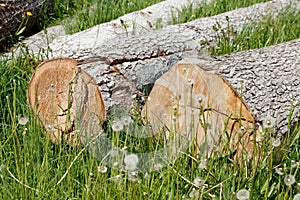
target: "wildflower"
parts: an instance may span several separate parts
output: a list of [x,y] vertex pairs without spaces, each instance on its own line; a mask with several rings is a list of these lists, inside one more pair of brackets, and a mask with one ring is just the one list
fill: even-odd
[[300,193],[297,193],[293,198],[293,200],[300,200]]
[[98,172],[101,173],[106,173],[107,171],[107,167],[105,166],[98,166]]
[[28,16],[32,16],[32,13],[29,11],[27,11],[26,14]]
[[241,200],[245,200],[249,199],[250,195],[250,192],[246,189],[242,189],[238,191],[236,195],[237,195],[237,199]]
[[201,178],[200,177],[196,177],[193,182],[194,185],[199,188],[199,187],[203,186],[205,181]]
[[121,121],[113,121],[112,126],[111,126],[113,131],[119,132],[117,131],[122,131],[124,127],[123,124],[123,122]]
[[284,183],[288,186],[290,186],[296,182],[294,181],[296,181],[294,176],[290,174],[289,174],[287,175],[286,175],[284,179]]
[[272,143],[273,147],[279,147],[281,145],[281,141],[279,137],[278,136],[275,140],[273,137],[273,142]]
[[138,156],[134,154],[128,154],[130,155],[126,155],[124,159],[125,167],[126,170],[133,171],[137,168],[138,160]]
[[199,168],[203,170],[207,168],[207,159],[201,158],[200,165],[199,163]]
[[278,175],[283,175],[284,173],[283,174],[283,169],[281,167],[277,167],[276,166],[275,171]]
[[127,177],[129,181],[133,181],[134,182],[138,180],[138,176],[137,172],[129,172]]
[[195,18],[196,16],[197,15],[193,14],[192,13],[191,18]]
[[199,191],[194,188],[193,188],[189,195],[190,198],[195,198],[195,199],[199,197],[200,194]]
[[264,128],[273,128],[275,126],[276,118],[273,117],[268,115],[263,121],[263,124],[262,124]]
[[28,123],[29,119],[29,117],[27,116],[21,117],[21,115],[19,115],[18,118],[18,123],[21,125],[26,125]]

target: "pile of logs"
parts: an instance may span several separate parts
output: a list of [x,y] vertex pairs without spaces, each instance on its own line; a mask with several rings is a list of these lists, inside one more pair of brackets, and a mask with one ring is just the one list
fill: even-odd
[[[105,120],[106,112],[110,114],[120,111],[136,109],[137,101],[143,106],[141,111],[146,120],[154,126],[159,131],[163,126],[170,130],[174,127],[184,135],[195,129],[197,142],[200,146],[209,132],[208,142],[212,143],[219,138],[221,133],[226,130],[232,134],[232,138],[237,138],[238,131],[243,129],[246,146],[251,149],[254,134],[259,139],[255,127],[271,117],[276,119],[274,125],[276,136],[281,137],[286,133],[289,127],[288,120],[292,105],[294,110],[292,114],[292,123],[296,123],[299,119],[300,85],[300,39],[264,48],[234,53],[217,57],[203,56],[205,46],[201,45],[199,40],[205,40],[214,45],[215,39],[212,27],[217,21],[226,31],[227,19],[235,31],[240,31],[243,25],[259,21],[270,13],[277,14],[289,5],[288,1],[273,1],[266,3],[233,11],[209,18],[200,19],[184,24],[167,27],[163,29],[136,36],[126,36],[98,43],[94,43],[94,47],[74,50],[73,44],[79,41],[68,41],[59,48],[58,43],[54,43],[53,57],[57,57],[62,55],[70,57],[75,60],[61,58],[48,61],[40,65],[31,80],[28,93],[30,105],[34,108],[47,129],[54,134],[53,141],[65,134],[73,132],[75,117],[82,116],[82,126],[88,121]],[[205,128],[200,122],[205,122],[204,115],[209,116]],[[97,127],[97,123],[93,122],[89,127]],[[99,132],[98,126],[92,134]],[[80,38],[84,41],[89,38]],[[87,120],[90,115],[94,116]]]

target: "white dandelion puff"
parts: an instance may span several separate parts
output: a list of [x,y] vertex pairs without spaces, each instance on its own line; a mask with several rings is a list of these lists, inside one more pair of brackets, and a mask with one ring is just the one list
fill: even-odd
[[26,125],[29,121],[29,117],[27,116],[21,117],[21,115],[18,115],[18,123],[21,125]]
[[275,127],[276,120],[277,119],[269,115],[268,116],[264,118],[263,123],[264,124],[262,124],[264,128],[271,128]]
[[136,170],[138,163],[139,160],[137,155],[135,154],[128,154],[130,155],[126,155],[124,159],[125,169],[129,171],[133,171]]
[[189,194],[190,199],[191,198],[195,198],[195,199],[199,197],[200,195],[199,191],[194,188],[193,188],[191,192]]
[[276,166],[275,171],[278,175],[283,175],[284,173],[282,168],[281,167],[277,167]]
[[98,166],[98,172],[101,173],[106,173],[107,171],[107,167],[105,166]]
[[199,165],[199,168],[203,170],[207,168],[207,159],[203,158],[202,157]]
[[128,177],[127,175],[128,180],[134,182],[138,180],[138,176],[137,172],[133,172],[135,171],[131,172],[128,172]]
[[245,200],[249,199],[250,195],[250,192],[246,189],[242,189],[238,191],[236,195],[237,197],[237,199],[241,200]]
[[112,125],[111,126],[113,131],[118,132],[118,131],[122,131],[124,127],[124,125],[122,121],[113,121]]
[[289,186],[293,185],[296,181],[294,176],[290,174],[286,175],[284,179],[284,183],[288,186]]
[[297,193],[293,198],[293,200],[300,200],[300,193]]
[[273,142],[272,143],[273,147],[279,147],[281,145],[281,141],[279,137],[275,138],[272,138]]
[[198,177],[197,177],[193,180],[193,183],[196,187],[200,188],[199,187],[203,186],[205,182],[202,178]]

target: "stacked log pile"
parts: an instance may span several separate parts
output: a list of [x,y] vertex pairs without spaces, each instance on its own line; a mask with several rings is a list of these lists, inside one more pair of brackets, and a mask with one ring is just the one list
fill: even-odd
[[[207,108],[214,110],[224,116],[233,116],[239,113],[239,117],[250,123],[260,122],[270,115],[276,118],[276,133],[279,137],[287,132],[288,120],[291,105],[299,103],[300,99],[299,75],[300,71],[300,39],[273,46],[216,57],[202,56],[206,47],[201,44],[203,40],[213,45],[216,40],[216,33],[212,28],[213,24],[219,23],[221,28],[226,31],[228,24],[238,33],[243,26],[261,20],[271,13],[275,16],[282,10],[290,5],[290,1],[273,1],[221,14],[213,17],[200,19],[180,25],[169,26],[163,29],[136,36],[124,36],[103,42],[95,43],[91,48],[80,48],[80,41],[76,40],[69,40],[65,43],[59,39],[52,44],[53,52],[52,57],[68,56],[77,60],[80,68],[88,72],[96,81],[100,88],[106,109],[110,112],[127,109],[129,113],[136,105],[137,100],[142,99],[150,93],[151,101],[146,103],[146,106],[163,106],[158,110],[153,109],[151,113],[143,111],[151,121],[152,116],[162,115],[158,112],[165,109],[167,114],[174,106],[167,104],[181,95],[178,91],[185,92],[181,85],[188,85],[192,80],[195,91],[201,98],[211,102]],[[299,105],[296,104],[292,119],[294,123],[299,120]],[[192,69],[186,80],[180,77],[185,73],[179,71]],[[165,95],[162,88],[157,90],[158,85],[163,85],[166,90],[175,94]],[[199,109],[199,105],[194,105],[193,102],[185,105]],[[216,115],[215,124],[219,124],[218,120],[221,115]],[[90,38],[80,38],[83,43]],[[217,125],[220,130],[225,127]],[[166,76],[170,71],[174,73]],[[202,89],[204,84],[207,89]],[[226,119],[222,118],[221,124]],[[224,102],[223,108],[220,102]],[[299,1],[294,3],[299,5]]]

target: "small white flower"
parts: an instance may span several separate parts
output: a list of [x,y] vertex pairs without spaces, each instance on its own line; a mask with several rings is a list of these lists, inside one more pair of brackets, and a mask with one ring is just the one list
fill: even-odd
[[196,177],[193,182],[194,185],[199,188],[199,187],[203,186],[205,181],[201,178],[200,177]]
[[300,193],[297,193],[293,198],[293,200],[300,200]]
[[98,166],[98,172],[101,173],[106,173],[107,171],[107,167],[105,166]]
[[202,157],[199,165],[199,168],[203,170],[207,168],[207,159],[203,158]]
[[21,117],[21,115],[18,115],[18,123],[21,125],[26,125],[28,123],[29,119],[29,117],[27,116]]
[[126,155],[124,159],[125,167],[126,170],[132,171],[136,170],[137,166],[139,159],[138,161],[138,156],[135,154],[128,154],[130,155]]
[[277,139],[273,138],[272,137],[273,142],[272,143],[273,147],[279,147],[281,145],[281,141],[279,137],[275,138]]
[[199,191],[194,188],[193,188],[189,195],[190,198],[195,198],[195,199],[199,197],[200,195]]
[[262,124],[264,128],[271,128],[275,127],[276,120],[277,119],[269,115],[268,116],[264,118],[263,123],[264,124]]
[[242,189],[238,191],[236,195],[237,195],[237,199],[241,200],[245,200],[249,199],[250,195],[250,192],[246,189]]
[[111,126],[113,131],[119,132],[117,131],[122,131],[124,127],[124,125],[122,121],[113,121],[112,125]]
[[286,175],[284,179],[284,183],[288,186],[290,186],[296,182],[294,181],[296,181],[294,176],[290,174],[289,174],[287,175]]

